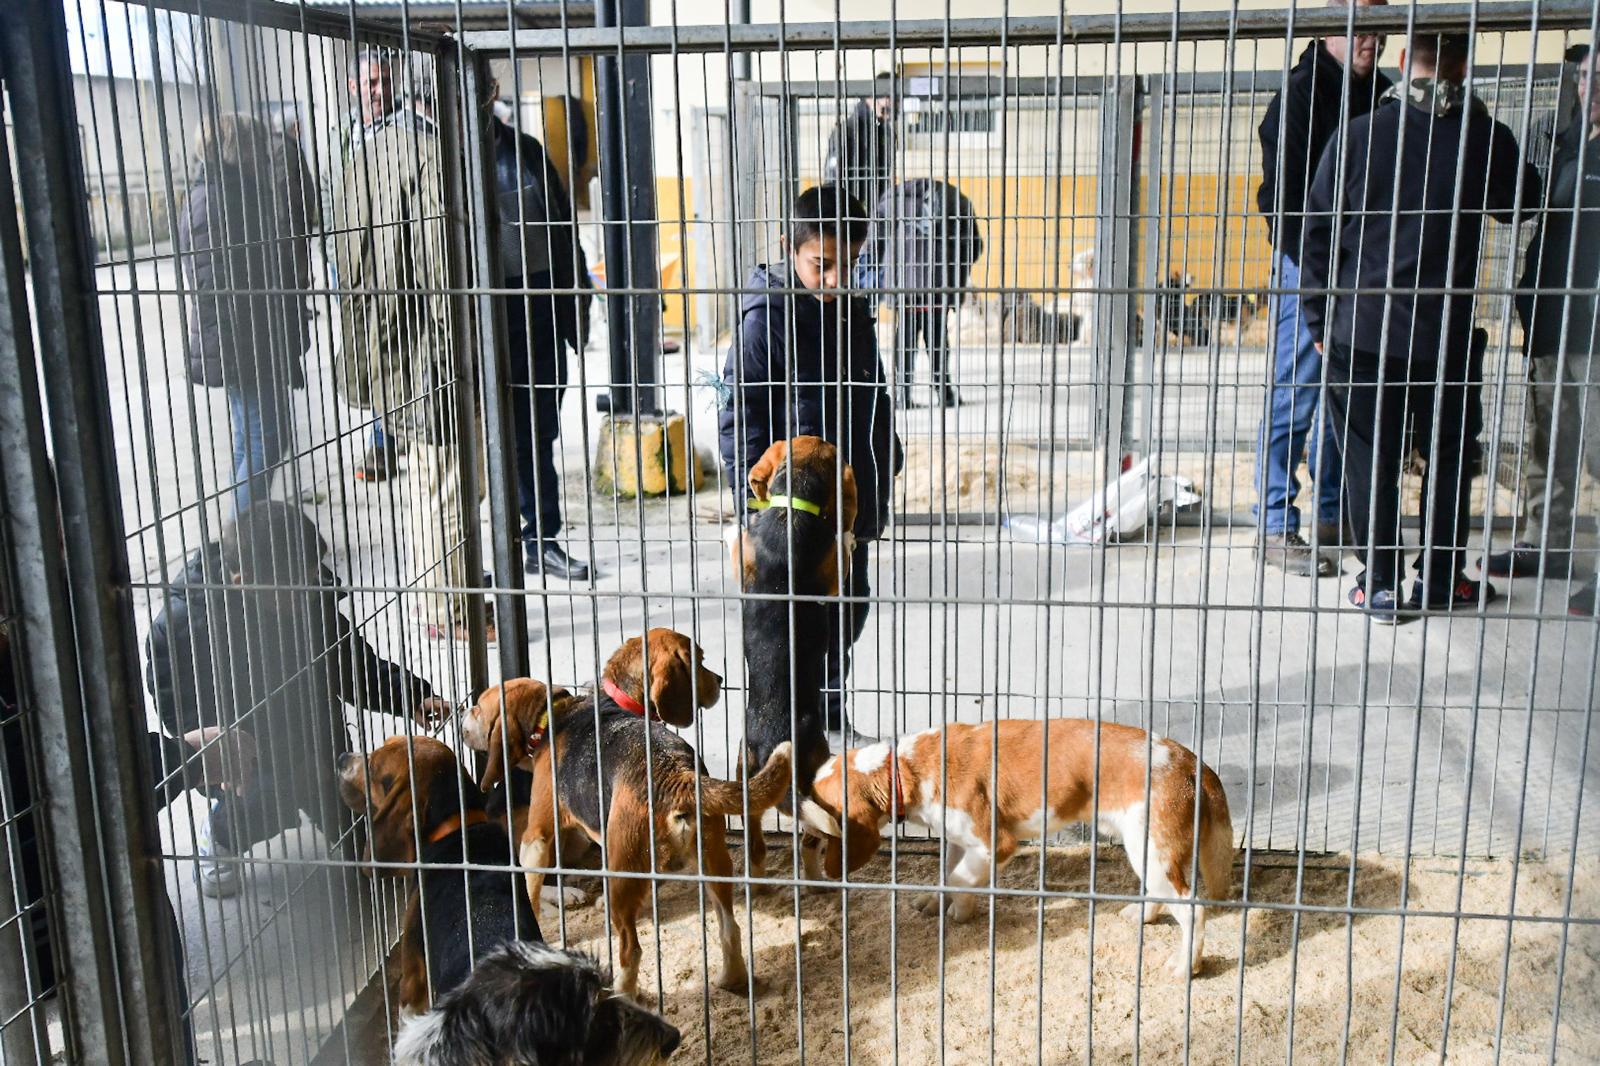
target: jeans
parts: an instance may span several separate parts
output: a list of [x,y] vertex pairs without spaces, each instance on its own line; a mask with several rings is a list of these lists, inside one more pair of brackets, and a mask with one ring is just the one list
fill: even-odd
[[231,385],[226,387],[231,421],[234,486],[232,502],[236,514],[241,514],[253,504],[269,497],[273,476],[288,451],[291,435],[291,421],[287,392],[261,392],[248,387]]
[[[1299,296],[1291,292],[1277,296],[1274,312],[1273,377],[1265,413],[1258,432],[1256,455],[1256,515],[1268,534],[1299,533],[1300,513],[1294,504],[1300,488],[1296,470],[1302,454],[1307,454],[1317,485],[1317,513],[1319,522],[1338,522],[1342,476],[1334,429],[1329,418],[1323,434],[1312,435],[1317,423],[1322,362],[1300,310]],[[1279,288],[1296,289],[1301,281],[1296,263],[1280,254],[1274,258]]]

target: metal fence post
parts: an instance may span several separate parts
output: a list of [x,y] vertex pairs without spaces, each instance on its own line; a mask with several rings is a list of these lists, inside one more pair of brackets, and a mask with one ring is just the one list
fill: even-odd
[[[0,654],[11,657],[18,671],[16,721],[4,721],[7,710],[0,703],[0,922],[9,923],[0,929],[0,1065],[43,1060],[50,1048],[44,1013],[38,1004],[40,972],[32,934],[32,916],[24,910],[22,817],[32,819],[44,882],[42,900],[53,943],[59,944],[59,901],[49,867],[39,787],[38,704],[32,699],[27,667],[29,659],[21,654],[24,626],[11,636],[16,645]],[[11,548],[14,540],[13,524],[27,523],[19,512],[29,507],[32,470],[13,469],[43,455],[43,429],[38,407],[24,269],[15,214],[0,209],[0,482],[9,487],[0,515],[7,528],[0,538],[0,624],[21,613]],[[0,202],[15,203],[9,153],[0,143]],[[9,745],[22,746],[23,789],[7,777],[17,769]],[[20,794],[35,812],[24,816],[13,800]]]
[[[659,296],[649,290],[659,290],[649,57],[638,53],[619,57],[608,53],[596,57],[596,81],[607,289],[634,290],[622,296],[607,294],[606,300],[612,382],[610,398],[612,414],[650,414],[658,411]],[[595,5],[596,26],[644,26],[649,22],[646,0],[603,0]]]
[[17,479],[7,468],[7,493],[16,502],[12,531],[19,553],[19,601],[41,719],[41,746],[56,868],[61,871],[61,928],[73,931],[63,946],[74,1042],[95,1061],[114,1063],[169,1063],[188,1038],[179,1011],[173,943],[155,819],[153,782],[142,722],[129,710],[143,705],[92,251],[79,144],[60,132],[76,127],[62,4],[24,5],[0,22],[0,47],[9,91],[28,236],[54,472],[44,447],[38,395],[26,395],[33,367],[28,335],[18,329],[5,347],[19,391],[5,390],[7,411],[20,414],[28,436]]
[[[450,238],[445,244],[446,266],[452,297],[452,340],[456,382],[455,403],[456,447],[460,450],[461,503],[466,534],[463,545],[470,582],[479,582],[483,573],[483,549],[479,533],[479,507],[483,492],[478,456],[485,448],[483,428],[479,424],[478,399],[480,376],[475,355],[480,350],[474,328],[473,297],[464,291],[470,287],[474,245],[466,182],[478,172],[479,154],[466,152],[461,134],[468,104],[461,99],[461,45],[450,41],[435,52],[438,107],[434,110],[441,147],[443,196]],[[480,692],[488,683],[485,603],[481,595],[468,597],[469,646],[468,673],[472,693]],[[527,649],[525,611],[521,622],[524,639],[515,646]],[[507,480],[502,480],[495,488],[497,500],[506,491]],[[501,580],[510,581],[506,574],[517,572],[501,570]],[[506,565],[497,552],[496,565]],[[496,532],[496,548],[502,537]]]
[[1106,429],[1104,467],[1107,485],[1116,480],[1129,449],[1134,393],[1132,382],[1135,345],[1135,301],[1132,294],[1138,280],[1138,263],[1134,243],[1133,218],[1138,196],[1138,157],[1141,106],[1138,77],[1107,78],[1100,105],[1095,253],[1097,381],[1103,382]]
[[[492,140],[485,121],[495,121],[483,105],[490,79],[486,59],[463,47],[459,62],[464,76],[465,98],[457,102],[464,142],[459,149],[466,183],[465,198],[477,289],[477,347],[484,405],[484,438],[490,507],[492,548],[497,586],[509,588],[522,572],[519,510],[515,476],[515,451],[510,404],[516,401],[509,390],[511,354],[507,346],[503,298],[486,291],[503,287],[496,234],[495,173]],[[521,677],[529,673],[527,602],[521,594],[503,593],[496,597],[496,615],[499,654],[503,677]]]
[[1144,454],[1158,450],[1160,441],[1159,412],[1156,405],[1157,360],[1160,342],[1157,301],[1164,243],[1163,208],[1167,198],[1163,179],[1168,82],[1165,75],[1149,77],[1145,83],[1144,101],[1148,102],[1148,117],[1142,127],[1148,148],[1147,186],[1144,194],[1143,237],[1140,269],[1130,265],[1130,277],[1136,268],[1146,291],[1142,297],[1144,329],[1142,337],[1133,338],[1142,349],[1141,396],[1136,398],[1141,412],[1137,439],[1128,443]]

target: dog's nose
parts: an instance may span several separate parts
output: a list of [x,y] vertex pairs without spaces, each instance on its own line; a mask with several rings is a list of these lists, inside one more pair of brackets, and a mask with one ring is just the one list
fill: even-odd
[[677,1028],[669,1024],[663,1023],[664,1030],[660,1046],[660,1053],[663,1058],[671,1056],[677,1049],[681,1042],[681,1033]]

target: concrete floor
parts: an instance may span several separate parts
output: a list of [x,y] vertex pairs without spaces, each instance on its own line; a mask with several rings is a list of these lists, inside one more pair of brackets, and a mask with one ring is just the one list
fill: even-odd
[[[874,608],[858,649],[850,712],[858,729],[883,736],[949,721],[1090,714],[1152,728],[1196,748],[1223,778],[1241,838],[1255,848],[1459,855],[1593,856],[1600,838],[1575,831],[1581,806],[1593,811],[1600,761],[1588,753],[1600,627],[1560,616],[1563,588],[1546,585],[1543,620],[1531,619],[1540,586],[1520,581],[1483,617],[1438,618],[1391,630],[1371,627],[1342,601],[1351,577],[1310,582],[1256,569],[1249,530],[1170,528],[1146,541],[1090,550],[1015,542],[991,515],[963,525],[903,525],[873,549]],[[322,865],[326,846],[309,826],[257,848],[244,894],[218,902],[195,892],[191,860],[172,861],[168,883],[183,923],[199,1038],[207,1062],[309,1062],[380,963],[396,927],[397,887]],[[599,564],[592,589],[554,583],[529,598],[534,675],[582,684],[616,645],[648,624],[690,631],[728,682],[725,699],[705,714],[692,739],[713,772],[725,773],[743,705],[738,607],[724,569],[718,497],[643,502],[584,499],[579,399],[564,405],[570,547]],[[187,386],[173,299],[130,295],[105,298],[107,331],[126,342],[108,354],[115,415],[134,578],[154,581],[199,542],[199,497],[222,483],[229,435],[220,392]],[[364,444],[357,413],[317,391],[296,396],[300,459],[277,491],[305,498],[334,545],[334,564],[356,590],[346,609],[373,642],[456,698],[467,695],[463,651],[425,641],[409,618],[409,594],[361,590],[409,582],[398,540],[404,481],[362,486],[348,475]],[[1048,439],[1045,423],[1000,395],[972,389],[959,416],[968,435],[1025,432]],[[694,383],[720,359],[708,352],[666,362],[670,406],[689,410],[705,443],[716,395]],[[200,804],[176,804],[162,820],[170,855],[191,856],[190,827]],[[141,589],[134,602],[141,643],[159,597]],[[583,371],[589,380],[605,381],[603,337],[593,343]],[[932,415],[913,413],[903,432],[937,438]],[[371,717],[352,722],[378,741],[397,725]],[[314,352],[307,377],[327,382],[327,358]],[[130,290],[128,272],[105,270],[102,285]],[[171,280],[145,264],[134,279],[143,286]],[[1073,394],[1073,411],[1096,403],[1087,384]]]

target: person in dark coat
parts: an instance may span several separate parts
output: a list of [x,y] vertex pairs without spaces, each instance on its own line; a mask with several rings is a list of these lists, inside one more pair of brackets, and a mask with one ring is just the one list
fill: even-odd
[[942,407],[955,407],[960,400],[949,379],[948,316],[969,284],[972,268],[985,247],[972,202],[954,186],[928,177],[906,181],[885,191],[875,210],[868,245],[878,286],[886,291],[895,311],[895,367],[903,406],[912,407],[911,389],[918,346],[927,347],[934,387]]
[[[429,722],[449,710],[425,679],[381,658],[337,609],[344,593],[322,562],[328,546],[300,508],[276,501],[260,501],[229,524],[219,539],[191,555],[181,576],[172,583],[146,640],[147,682],[163,726],[175,736],[210,727],[245,730],[255,738],[260,754],[256,785],[247,796],[223,796],[214,807],[208,828],[213,853],[233,856],[297,823],[302,810],[331,842],[348,822],[331,773],[334,755],[346,748],[343,704]],[[229,896],[239,888],[236,864],[203,863],[196,874],[207,895]]]
[[1569,596],[1569,612],[1590,617],[1596,613],[1596,583],[1592,559],[1586,565],[1573,545],[1574,516],[1581,473],[1600,483],[1600,337],[1600,186],[1600,82],[1595,78],[1597,57],[1580,55],[1577,113],[1555,138],[1537,231],[1528,249],[1516,304],[1524,329],[1530,388],[1526,419],[1529,430],[1522,514],[1523,539],[1484,560],[1484,573],[1508,578],[1540,574],[1560,581],[1589,571],[1588,578]]
[[309,283],[309,230],[316,222],[316,197],[312,178],[295,144],[247,115],[228,114],[204,121],[196,138],[194,178],[179,217],[176,242],[190,296],[186,350],[189,377],[196,385],[225,388],[232,431],[235,514],[268,495],[274,473],[292,448],[291,390],[304,387],[302,360],[309,343],[308,312],[302,293]]
[[562,180],[538,141],[493,117],[488,123],[493,133],[500,227],[499,245],[506,287],[527,291],[503,298],[511,358],[512,418],[516,447],[516,472],[527,573],[580,581],[590,578],[589,563],[569,556],[557,538],[562,528],[560,480],[555,460],[569,349],[581,353],[586,341],[590,294],[563,291],[588,288],[589,273],[574,214]]
[[830,134],[824,166],[824,181],[842,186],[846,193],[865,206],[875,205],[893,180],[895,161],[895,115],[892,74],[880,72],[875,79],[877,95],[870,99],[861,99]]
[[[1307,197],[1303,241],[1303,310],[1313,336],[1328,362],[1328,395],[1345,463],[1345,495],[1358,541],[1364,541],[1367,567],[1348,598],[1379,622],[1405,621],[1422,609],[1474,608],[1496,597],[1492,586],[1467,579],[1463,572],[1468,497],[1465,461],[1474,301],[1485,217],[1511,223],[1519,192],[1532,193],[1532,174],[1522,166],[1515,137],[1466,90],[1468,38],[1422,34],[1410,44],[1407,83],[1386,93],[1378,108],[1348,125],[1343,152],[1325,151]],[[1427,516],[1424,564],[1410,596],[1402,596],[1399,482],[1408,431],[1430,457],[1423,514]]]
[[[1259,128],[1262,179],[1256,205],[1266,220],[1274,255],[1274,285],[1284,290],[1273,301],[1272,376],[1256,446],[1256,514],[1262,529],[1261,553],[1268,564],[1302,576],[1329,576],[1336,572],[1333,556],[1320,548],[1341,543],[1341,464],[1331,448],[1333,434],[1325,416],[1319,423],[1322,366],[1299,302],[1303,259],[1300,244],[1307,188],[1326,147],[1340,144],[1336,135],[1342,125],[1368,113],[1392,83],[1377,67],[1384,41],[1377,35],[1359,35],[1351,40],[1342,33],[1309,43],[1269,105]],[[1295,503],[1300,488],[1296,468],[1305,455],[1316,484],[1316,550],[1301,532],[1301,514]]]
[[[774,442],[802,435],[816,435],[834,444],[853,469],[857,490],[856,545],[842,595],[865,598],[869,595],[870,545],[888,526],[893,482],[903,465],[903,448],[892,424],[892,404],[877,347],[874,320],[859,295],[839,291],[867,234],[862,207],[837,186],[826,185],[809,189],[796,200],[787,244],[790,262],[754,269],[741,304],[740,329],[724,363],[723,380],[729,399],[718,416],[722,459],[737,501],[749,502],[748,472]],[[845,729],[844,692],[851,661],[850,650],[866,626],[867,603],[845,603],[832,618],[824,698],[828,729]]]

